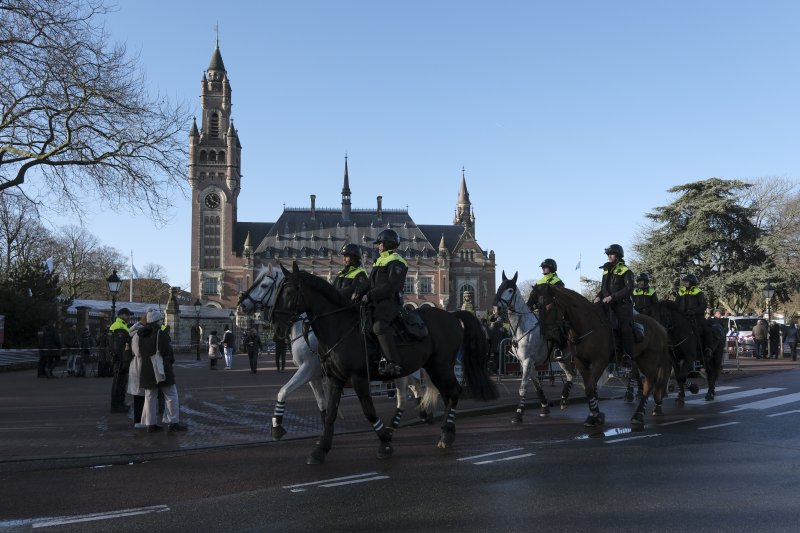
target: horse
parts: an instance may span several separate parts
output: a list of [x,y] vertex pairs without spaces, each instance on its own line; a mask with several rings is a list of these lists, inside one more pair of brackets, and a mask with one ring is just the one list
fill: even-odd
[[710,325],[713,336],[713,345],[708,347],[704,353],[704,365],[708,386],[705,400],[710,401],[715,399],[715,385],[718,378],[721,373],[723,360],[727,338],[726,329],[718,322],[712,319]]
[[[509,323],[512,334],[512,352],[519,361],[522,369],[522,377],[519,390],[519,403],[511,423],[521,423],[524,412],[528,382],[532,382],[540,402],[540,416],[546,416],[550,413],[549,404],[534,367],[546,363],[549,358],[546,339],[541,335],[539,319],[528,307],[519,291],[516,284],[518,272],[510,280],[502,271],[502,282],[497,290],[494,301],[503,318]],[[560,404],[562,410],[566,408],[574,377],[574,366],[559,362],[566,378],[562,388]]]
[[[310,386],[319,409],[321,418],[324,423],[326,413],[327,397],[323,381],[322,367],[319,358],[319,347],[317,339],[305,315],[292,322],[290,336],[291,356],[298,369],[278,392],[271,423],[271,437],[278,441],[288,432],[283,426],[287,397],[307,382]],[[273,269],[271,265],[267,267],[262,267],[250,288],[239,298],[239,309],[246,314],[250,314],[260,307],[270,308],[274,304],[277,289],[284,279],[284,273],[279,269]],[[421,378],[415,375],[395,380],[397,408],[390,426],[395,430],[399,425],[408,401],[408,391],[411,391],[419,406],[422,398]],[[419,418],[426,422],[433,423],[432,411],[419,407]]]
[[[669,347],[672,357],[674,375],[678,388],[678,395],[675,401],[676,405],[681,406],[685,404],[685,390],[689,374],[694,371],[694,361],[702,361],[702,355],[701,342],[688,319],[673,300],[661,300],[651,306],[650,315],[666,328],[670,341]],[[699,387],[692,382],[688,387],[692,394],[699,393]]]
[[[391,457],[393,450],[391,443],[392,432],[377,415],[369,390],[370,376],[378,374],[378,362],[374,353],[377,343],[362,332],[362,306],[349,301],[324,279],[298,268],[294,261],[291,273],[281,267],[286,277],[278,290],[271,317],[274,322],[285,323],[298,314],[305,313],[309,318],[323,349],[320,355],[324,371],[329,380],[329,398],[323,433],[307,460],[307,464],[323,464],[332,446],[335,421],[344,384],[349,380],[361,404],[362,411],[380,440],[376,457],[381,459]],[[455,440],[455,413],[461,388],[454,371],[457,354],[461,353],[466,383],[475,399],[486,401],[497,398],[497,391],[487,369],[488,353],[487,341],[478,318],[466,311],[449,312],[433,307],[424,307],[418,312],[428,329],[428,335],[419,341],[409,343],[397,342],[399,363],[406,375],[424,367],[430,379],[422,404],[432,406],[440,393],[446,406],[438,448],[449,448]]]
[[[574,361],[583,378],[584,386],[589,404],[590,413],[584,423],[586,427],[602,426],[605,422],[605,415],[600,411],[597,391],[598,381],[606,373],[609,362],[615,353],[615,333],[602,307],[592,303],[576,292],[569,289],[548,284],[541,287],[544,298],[543,306],[540,310],[540,319],[545,327],[567,320],[568,326],[568,341]],[[643,341],[634,344],[632,357],[643,377],[643,393],[635,412],[631,419],[632,429],[639,431],[644,429],[644,416],[648,399],[651,391],[657,404],[661,402],[664,396],[671,369],[667,332],[656,320],[645,315],[635,315],[634,320],[645,328]]]

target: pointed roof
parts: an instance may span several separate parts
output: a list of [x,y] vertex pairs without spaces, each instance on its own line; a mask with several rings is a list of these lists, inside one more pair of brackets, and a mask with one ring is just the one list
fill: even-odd
[[193,117],[193,122],[190,131],[190,136],[197,136],[199,135],[199,131],[197,127],[196,121],[196,117]]
[[219,48],[218,43],[217,43],[207,70],[208,71],[213,71],[226,72],[224,65]]
[[462,178],[458,198],[458,204],[469,204],[470,202],[469,195],[466,184],[464,172],[466,171],[462,166]]
[[351,191],[349,185],[349,176],[347,158],[347,154],[345,157],[344,180],[342,192],[342,195],[349,196],[351,195]]

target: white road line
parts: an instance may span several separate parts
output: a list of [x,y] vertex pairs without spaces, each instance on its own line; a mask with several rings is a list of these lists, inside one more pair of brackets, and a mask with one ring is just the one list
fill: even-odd
[[77,523],[111,519],[129,516],[133,516],[152,513],[170,511],[169,507],[165,505],[158,505],[146,507],[121,510],[102,513],[98,513],[68,517],[58,517],[35,520],[30,527],[35,528],[49,527]]
[[334,487],[350,484],[360,483],[378,480],[386,479],[390,476],[380,475],[374,477],[358,479],[348,481],[344,481],[335,483],[322,484],[321,487],[327,487],[325,488]]
[[376,472],[367,472],[369,473],[358,474],[316,481],[286,486],[283,486],[284,489],[291,489],[310,486],[323,484],[333,482],[348,480],[370,476],[380,475]]
[[492,456],[500,454],[509,453],[521,450],[524,448],[513,448],[513,449],[491,452],[473,456],[458,458],[457,461],[469,461],[469,460]]
[[738,424],[741,422],[730,422],[728,423],[719,424],[717,425],[707,426],[696,428],[699,430],[704,430],[717,428],[729,426]]
[[508,457],[498,459],[476,462],[472,464],[481,465],[495,463],[505,461],[514,460],[527,457],[534,456],[534,453],[528,453],[524,454]]
[[[760,389],[751,389],[717,396],[714,401],[719,402],[729,401],[775,392],[785,390],[784,388],[762,388]],[[709,402],[703,399],[695,399],[686,401],[686,404],[708,404]]]
[[783,415],[795,413],[800,413],[800,410],[793,410],[789,411],[783,412],[767,415],[769,417],[783,416],[781,415]]
[[667,426],[688,422],[693,421],[696,419],[694,418],[686,418],[688,419],[683,419],[670,422],[669,422],[658,424],[658,426]]
[[654,434],[642,435],[622,438],[610,440],[603,440],[607,444],[612,444],[620,442],[628,441],[661,436],[661,434],[656,433]]
[[738,411],[746,409],[754,409],[763,410],[791,403],[800,402],[800,393],[791,393],[793,394],[784,395],[735,406],[734,410],[728,412]]

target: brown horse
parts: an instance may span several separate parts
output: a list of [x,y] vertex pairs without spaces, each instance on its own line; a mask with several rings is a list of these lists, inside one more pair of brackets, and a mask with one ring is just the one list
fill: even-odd
[[[569,289],[548,284],[543,286],[545,309],[540,308],[540,320],[545,324],[565,321],[568,325],[568,337],[575,364],[583,378],[587,398],[589,402],[590,413],[584,423],[587,428],[604,424],[605,416],[600,410],[597,392],[597,384],[615,354],[615,334],[601,304],[590,303],[585,297]],[[644,327],[644,339],[634,345],[633,361],[643,377],[643,394],[631,422],[633,430],[642,430],[644,426],[644,415],[648,398],[652,391],[656,403],[660,404],[664,397],[671,370],[671,361],[668,348],[669,342],[666,330],[655,320],[645,315],[636,315],[634,320]]]

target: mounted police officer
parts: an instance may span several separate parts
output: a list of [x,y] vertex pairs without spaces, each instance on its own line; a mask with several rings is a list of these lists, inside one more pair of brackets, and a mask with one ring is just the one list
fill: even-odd
[[354,301],[359,299],[368,306],[372,321],[372,328],[385,359],[379,366],[379,374],[386,378],[394,378],[402,376],[403,370],[397,362],[398,353],[393,334],[392,322],[400,312],[402,305],[401,297],[408,268],[407,262],[396,250],[400,242],[399,236],[394,230],[386,229],[379,233],[376,242],[379,255],[370,273],[368,286],[356,288],[352,297]]
[[366,285],[369,281],[366,270],[361,265],[361,258],[360,249],[358,245],[351,243],[346,245],[342,249],[341,254],[344,258],[344,268],[338,272],[336,277],[333,282],[334,287],[344,296],[349,299],[358,287]]
[[625,264],[623,247],[618,244],[612,244],[604,250],[608,260],[602,267],[603,272],[600,290],[595,297],[594,302],[604,304],[617,320],[617,327],[621,341],[621,360],[623,364],[629,364],[633,354],[633,306],[631,297],[634,287],[634,274]]
[[[543,292],[542,289],[547,285],[552,285],[564,287],[564,282],[557,276],[557,264],[555,260],[551,258],[545,258],[540,265],[543,275],[532,287],[527,303],[528,307],[532,310],[538,309],[540,300]],[[563,323],[548,324],[549,327],[542,327],[541,334],[547,341],[548,347],[548,353],[553,353],[557,361],[561,361],[564,359],[563,350],[566,345],[566,337],[563,330]]]
[[691,323],[693,329],[701,344],[701,348],[709,349],[713,342],[713,333],[710,328],[705,319],[705,313],[707,306],[707,300],[702,290],[697,286],[698,282],[697,278],[693,273],[688,273],[681,278],[681,286],[678,290],[675,300],[679,308]]
[[654,289],[649,287],[650,278],[648,272],[641,272],[636,279],[636,288],[632,291],[633,304],[636,311],[642,314],[653,316],[654,307],[658,302],[658,298]]

